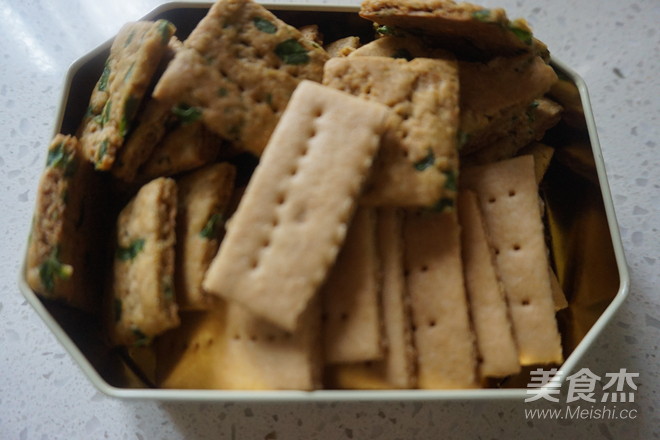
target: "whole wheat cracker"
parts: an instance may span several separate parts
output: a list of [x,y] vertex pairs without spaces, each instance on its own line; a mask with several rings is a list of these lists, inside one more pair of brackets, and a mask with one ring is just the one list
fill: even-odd
[[145,21],[128,23],[122,27],[114,40],[102,74],[91,95],[89,109],[82,122],[78,135],[85,156],[100,170],[107,170],[111,169],[128,133],[148,87],[161,59],[168,49],[168,44],[175,30],[174,26],[165,19],[154,22]]
[[154,97],[204,122],[208,129],[256,155],[260,155],[297,84],[304,79],[320,81],[322,76],[322,66],[329,56],[319,45],[303,37],[297,29],[285,23],[261,5],[251,0],[220,0],[215,2],[206,15],[195,27],[161,77],[153,92]]
[[458,96],[459,90],[457,66],[450,54],[444,59],[417,58],[411,61],[377,56],[355,56],[331,59],[325,64],[323,83],[330,86],[369,100],[382,103],[392,108],[397,120],[393,124],[393,128],[387,135],[360,203],[381,206],[434,206],[441,200],[453,200],[455,196],[455,182],[458,171],[457,135],[458,119]]
[[298,318],[323,282],[345,238],[347,227],[389,118],[389,109],[383,105],[366,101],[310,81],[303,81],[295,91],[287,108],[274,132],[237,208],[218,253],[206,274],[203,286],[209,292],[240,303],[256,314],[290,331],[296,328]]
[[212,164],[189,173],[177,179],[178,193],[178,205],[176,223],[176,232],[177,236],[175,270],[174,278],[177,302],[181,310],[199,309],[207,309],[213,306],[218,298],[203,291],[202,286],[203,276],[216,253],[224,234],[224,223],[227,217],[228,206],[233,193],[236,168],[227,162]]

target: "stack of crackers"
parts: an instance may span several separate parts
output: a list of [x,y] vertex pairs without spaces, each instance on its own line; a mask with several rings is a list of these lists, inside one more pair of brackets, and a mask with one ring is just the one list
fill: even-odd
[[[552,156],[552,148],[538,142],[561,118],[562,107],[547,96],[557,79],[544,44],[535,38],[524,20],[510,21],[503,10],[450,1],[364,0],[359,15],[373,24],[375,37],[368,42],[350,34],[326,43],[317,24],[295,28],[252,0],[218,0],[185,40],[178,40],[174,24],[165,21],[129,23],[119,32],[91,97],[88,111],[75,135],[57,135],[49,149],[47,167],[41,181],[27,261],[27,281],[38,294],[104,316],[108,343],[120,347],[145,347],[155,355],[155,367],[147,373],[159,387],[225,389],[439,389],[478,388],[520,372],[522,366],[562,363],[563,355],[555,310],[567,306],[549,259],[538,187]],[[108,252],[94,252],[91,208],[110,220]],[[102,186],[113,195],[100,209],[97,194],[88,189]],[[100,269],[104,276],[94,285],[91,274]],[[90,294],[105,285],[103,299]]]

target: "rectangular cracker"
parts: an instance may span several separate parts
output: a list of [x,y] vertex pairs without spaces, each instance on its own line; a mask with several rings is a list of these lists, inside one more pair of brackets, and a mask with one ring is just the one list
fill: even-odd
[[344,244],[321,289],[324,356],[326,363],[351,363],[381,359],[383,355],[383,341],[381,316],[379,264],[376,251],[375,222],[375,210],[361,206],[356,212],[349,226]]
[[460,134],[463,141],[461,148],[461,155],[465,155],[480,149],[506,134],[502,126],[509,123],[521,113],[526,112],[530,103],[544,95],[558,79],[553,69],[539,56],[523,55],[510,58],[495,58],[486,63],[480,63],[463,61],[459,62],[459,69],[461,89],[460,100]]
[[519,353],[519,360],[522,365],[556,363],[561,363],[563,359],[560,335],[556,321],[545,238],[539,203],[533,156],[527,155],[491,164],[467,168],[462,171],[461,186],[476,192],[485,220],[487,231],[494,249],[496,266],[507,296],[514,333]]
[[547,131],[561,120],[562,107],[547,98],[540,98],[535,100],[522,111],[518,113],[506,130],[506,134],[471,154],[463,157],[461,162],[463,166],[489,163],[510,158],[517,154],[522,148],[532,142],[541,140]]
[[504,10],[500,8],[488,9],[481,6],[464,2],[457,3],[451,0],[366,0],[361,5],[360,16],[380,24],[409,31],[413,33],[420,33],[432,39],[434,44],[450,49],[469,57],[487,57],[497,54],[509,56],[523,52],[529,52],[533,46],[532,31],[524,20],[509,20]]
[[155,22],[135,22],[124,25],[116,36],[105,64],[103,72],[90,98],[90,104],[79,131],[79,138],[86,157],[100,170],[108,170],[113,166],[116,157],[131,127],[134,118],[161,59],[168,49],[168,44],[175,30],[174,26],[166,20],[159,20]]
[[404,275],[403,212],[392,208],[378,208],[377,213],[377,239],[379,259],[381,263],[382,277],[382,285],[381,289],[384,327],[387,345],[386,356],[384,360],[385,376],[388,383],[392,386],[398,388],[413,388],[415,384],[415,353],[413,341],[410,302]]
[[[179,117],[172,112],[171,105],[146,96],[143,104],[137,114],[131,130],[126,138],[123,146],[117,153],[116,159],[112,166],[111,171],[114,176],[126,182],[133,182],[139,169],[147,160],[156,146],[168,132],[174,129],[183,123]],[[159,77],[182,45],[181,41],[175,36],[171,36],[167,49],[161,60],[154,77]]]
[[203,312],[183,312],[181,327],[165,334],[158,339],[156,349],[158,360],[156,374],[158,386],[163,388],[186,389],[267,390],[313,390],[321,387],[320,329],[319,306],[315,303],[304,313],[299,330],[293,333],[288,333],[256,317],[237,304],[221,302],[215,309]]
[[442,199],[452,201],[455,197],[455,185],[458,168],[457,137],[458,117],[458,79],[457,64],[448,54],[446,59],[417,58],[410,61],[388,57],[355,56],[331,59],[325,65],[323,83],[366,99],[384,104],[391,107],[397,119],[394,127],[386,137],[382,149],[361,200],[365,204],[380,206],[434,206]]
[[110,330],[110,339],[115,345],[146,345],[157,335],[179,324],[178,311],[174,293],[175,220],[177,208],[177,189],[175,181],[169,178],[158,178],[143,186],[118,215],[116,236],[117,244],[114,261],[112,288],[108,314],[111,319]]
[[197,168],[216,160],[223,147],[222,141],[218,136],[211,132],[200,122],[194,122],[181,125],[166,134],[163,138],[154,148],[150,156],[138,171],[138,180],[149,180],[157,177],[170,176]]
[[256,155],[260,155],[270,136],[293,91],[302,79],[321,81],[322,67],[328,56],[320,46],[303,37],[300,31],[282,21],[261,5],[250,0],[220,0],[215,3],[186,40],[156,85],[153,96],[183,111],[194,114],[212,131]]
[[418,210],[407,212],[404,222],[405,269],[407,274],[406,281],[411,301],[414,340],[417,353],[418,375],[418,387],[424,389],[445,389],[474,388],[478,386],[476,353],[474,336],[471,326],[463,275],[463,267],[461,259],[460,233],[455,210],[441,213]]
[[26,260],[26,282],[40,296],[61,301],[69,305],[85,310],[91,311],[99,306],[99,298],[94,297],[90,277],[99,271],[92,258],[92,250],[98,249],[98,241],[92,236],[93,222],[99,219],[93,214],[95,197],[99,191],[100,184],[90,164],[84,158],[77,139],[67,135],[57,134],[49,145],[46,165],[39,182],[36,199],[36,203],[28,245]]
[[416,373],[415,369],[416,355],[414,348],[410,310],[410,299],[406,290],[403,265],[402,211],[395,208],[378,208],[376,215],[376,241],[382,277],[380,293],[381,294],[385,348],[385,354],[383,360],[349,364],[326,366],[326,377],[329,387],[344,389],[407,389],[416,387]]
[[228,163],[216,163],[188,173],[177,180],[178,192],[178,206],[176,222],[176,237],[175,286],[177,302],[181,310],[207,309],[213,306],[218,300],[217,296],[206,294],[202,288],[203,277],[218,249],[224,233],[224,223],[227,218],[229,203],[233,193],[236,170],[234,166]]
[[203,286],[207,291],[240,303],[256,314],[290,331],[295,329],[298,318],[323,281],[341,246],[356,203],[389,118],[389,109],[383,105],[366,101],[310,81],[303,81],[298,87],[270,140],[262,158],[230,223],[227,233],[218,253],[206,274]]
[[479,356],[479,372],[482,377],[502,378],[520,372],[520,366],[505,294],[498,278],[488,238],[476,195],[471,191],[463,190],[459,192],[458,210],[461,233],[462,254],[466,288]]

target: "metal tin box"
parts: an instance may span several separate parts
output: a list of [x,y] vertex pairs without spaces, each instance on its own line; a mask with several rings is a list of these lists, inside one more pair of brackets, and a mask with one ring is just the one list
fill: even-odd
[[[547,212],[547,227],[550,233],[550,249],[555,269],[570,306],[559,312],[557,317],[563,339],[565,362],[550,385],[561,384],[626,298],[629,288],[629,278],[586,86],[581,78],[560,61],[553,59],[552,64],[564,84],[555,97],[566,109],[562,122],[548,133],[545,140],[557,149],[541,189]],[[473,390],[404,390],[362,391],[337,390],[301,391],[244,391],[157,389],[149,386],[135,361],[124,353],[105,345],[99,334],[98,319],[40,297],[30,288],[21,272],[18,284],[24,296],[91,381],[102,392],[118,398],[193,401],[282,401],[427,400],[524,398],[529,377],[529,368],[518,376],[509,378],[493,388]],[[106,43],[74,62],[67,75],[55,128],[55,133],[74,133],[87,107],[89,95],[100,75],[111,44]],[[358,17],[356,8],[326,5],[320,6],[298,6],[265,3],[267,7],[293,26],[315,23],[328,36],[362,35],[371,36],[373,32],[371,23]],[[176,24],[178,37],[184,39],[210,7],[210,3],[169,3],[155,9],[145,19],[165,18]]]

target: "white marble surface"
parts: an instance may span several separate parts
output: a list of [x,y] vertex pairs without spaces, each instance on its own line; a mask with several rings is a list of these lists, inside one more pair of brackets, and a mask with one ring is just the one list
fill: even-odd
[[524,409],[533,404],[509,401],[369,404],[365,403],[308,405],[188,404],[119,401],[101,394],[90,383],[19,293],[16,282],[35,198],[36,183],[43,166],[66,71],[71,62],[112,36],[124,22],[139,18],[161,2],[154,0],[87,1],[83,0],[0,0],[0,180],[1,255],[0,278],[0,439],[86,439],[107,438],[138,439],[229,438],[233,439],[346,438],[519,438],[658,438],[660,434],[660,390],[658,348],[660,337],[660,231],[660,76],[660,2],[656,0],[482,0],[483,6],[504,6],[511,16],[525,16],[556,57],[573,67],[586,81],[589,88],[612,193],[631,274],[632,285],[629,298],[578,366],[602,374],[623,368],[640,373],[635,405],[637,416],[634,420],[577,420],[545,421],[525,419]]

